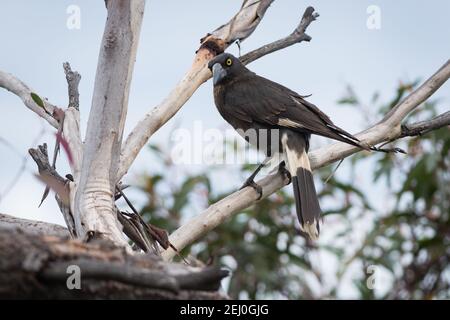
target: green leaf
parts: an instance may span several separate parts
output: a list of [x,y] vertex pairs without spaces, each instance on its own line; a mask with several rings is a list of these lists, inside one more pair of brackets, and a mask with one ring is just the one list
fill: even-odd
[[337,103],[339,104],[343,104],[354,105],[358,104],[358,101],[356,97],[348,96],[350,97],[345,97],[340,99]]
[[40,97],[40,96],[35,93],[31,93],[31,97],[36,104],[45,110],[45,106],[43,101]]
[[351,86],[347,86],[345,95],[341,99],[337,101],[338,104],[351,105],[358,105],[359,103],[359,101],[352,87]]

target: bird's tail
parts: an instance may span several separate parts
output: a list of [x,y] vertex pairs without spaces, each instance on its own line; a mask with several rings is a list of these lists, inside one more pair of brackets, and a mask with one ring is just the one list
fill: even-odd
[[297,215],[301,226],[301,230],[308,234],[313,241],[318,238],[320,230],[319,222],[321,214],[321,209],[318,201],[311,169],[307,152],[307,140],[300,134],[292,132],[283,133],[282,139],[283,149],[286,155],[287,161],[287,166],[292,178]]

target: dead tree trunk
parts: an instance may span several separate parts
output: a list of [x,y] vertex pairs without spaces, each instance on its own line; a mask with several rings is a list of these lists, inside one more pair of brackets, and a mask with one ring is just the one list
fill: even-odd
[[[214,267],[198,268],[189,267],[181,264],[167,264],[154,254],[140,255],[130,255],[122,248],[116,247],[109,242],[99,239],[86,243],[76,240],[51,235],[40,235],[12,225],[8,227],[0,226],[0,299],[191,299],[227,299],[226,295],[219,292],[221,278],[227,276],[228,272]],[[71,276],[77,276],[76,270],[80,270],[79,277],[80,289],[70,285],[77,282]]]

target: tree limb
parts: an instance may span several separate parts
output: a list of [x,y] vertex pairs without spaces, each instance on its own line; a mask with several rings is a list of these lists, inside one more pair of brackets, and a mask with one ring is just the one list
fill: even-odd
[[236,15],[227,23],[221,26],[203,38],[201,42],[203,42],[210,36],[223,41],[228,45],[230,45],[236,41],[242,41],[249,37],[252,34],[259,24],[264,16],[266,11],[274,0],[244,0],[240,9]]
[[205,270],[178,275],[174,276],[162,271],[154,270],[151,271],[141,267],[125,264],[121,262],[101,261],[89,259],[78,259],[61,262],[52,263],[42,272],[41,276],[50,280],[60,280],[65,281],[67,278],[67,267],[71,265],[77,265],[82,271],[83,279],[109,280],[118,281],[126,284],[148,288],[168,290],[173,293],[177,293],[181,290],[196,290],[215,291],[219,289],[221,279],[228,276],[228,271],[215,267],[205,268]]
[[[223,299],[227,297],[217,292],[222,279],[227,276],[228,272],[216,267],[197,268],[175,263],[165,263],[158,257],[152,254],[142,255],[131,255],[121,248],[113,246],[109,241],[97,240],[87,243],[53,236],[21,232],[2,223],[2,215],[0,215],[0,298],[43,299],[71,299],[102,298],[113,299],[160,298],[173,299],[218,298]],[[69,290],[67,283],[71,275],[69,266],[78,267],[80,279],[80,286],[78,290]]]
[[[202,39],[200,49],[198,50],[191,68],[184,77],[162,102],[145,115],[128,136],[121,151],[121,157],[118,175],[118,181],[124,176],[141,150],[153,134],[174,116],[200,86],[213,76],[207,66],[208,61],[216,55],[221,53],[236,39],[242,40],[248,37],[255,29],[272,1],[246,1],[236,16],[228,23]],[[265,55],[302,41],[309,41],[310,37],[305,34],[306,29],[313,20],[318,16],[312,7],[308,7],[305,12],[299,25],[291,35],[287,37],[253,51],[242,57],[245,64],[249,63]]]
[[[37,165],[39,173],[42,177],[47,177],[47,183],[49,179],[54,179],[53,185],[58,185],[60,189],[64,189],[68,194],[67,197],[70,197],[70,186],[68,192],[67,189],[67,184],[70,182],[61,176],[59,174],[54,167],[50,164],[48,156],[47,146],[48,145],[44,144],[39,146],[35,149],[32,148],[28,150],[29,153]],[[74,237],[76,236],[76,232],[73,215],[67,203],[63,202],[57,192],[55,197],[58,204],[62,213],[70,234]],[[48,182],[46,187],[50,188],[50,184]],[[56,189],[55,187],[52,188]]]
[[423,121],[412,124],[406,124],[401,126],[401,133],[399,138],[410,136],[416,136],[425,134],[431,131],[436,130],[445,126],[450,126],[450,111],[446,112],[430,120]]
[[70,64],[66,61],[63,65],[63,67],[65,72],[66,78],[68,84],[69,108],[71,107],[76,109],[79,110],[79,93],[78,89],[79,83],[81,79],[81,75],[77,72],[76,71],[72,71]]
[[305,11],[299,24],[297,28],[288,36],[263,46],[244,55],[240,59],[244,65],[248,64],[266,55],[285,48],[300,42],[305,41],[309,42],[311,40],[310,36],[306,34],[306,30],[311,23],[320,15],[315,12],[313,7],[308,7]]
[[83,151],[83,143],[81,138],[79,104],[79,95],[78,86],[82,76],[77,72],[72,70],[70,65],[67,61],[63,66],[68,86],[68,91],[69,103],[64,115],[63,128],[63,135],[68,145],[72,155],[72,161],[70,164],[73,176],[75,181],[79,181],[80,172],[82,163]]
[[[401,133],[401,122],[406,118],[408,114],[426,100],[447,81],[450,75],[450,60],[448,60],[440,69],[420,86],[388,112],[382,120],[372,127],[356,135],[361,140],[373,145],[386,141],[392,141],[398,138]],[[360,150],[358,148],[342,143],[336,143],[317,149],[310,153],[310,158],[313,169],[324,166],[348,156]]]
[[42,144],[44,145],[39,145],[37,149],[30,148],[28,151],[30,155],[37,164],[39,173],[54,177],[58,181],[63,184],[65,183],[65,179],[61,176],[58,173],[55,169],[50,163],[48,155],[47,143]]
[[72,156],[72,161],[68,164],[70,164],[71,170],[75,180],[76,181],[80,180],[79,179],[82,163],[83,155],[83,143],[81,139],[80,130],[80,118],[79,111],[74,108],[68,108],[65,112],[64,120],[63,125],[63,136],[67,143]]
[[43,100],[45,106],[45,110],[41,107],[32,99],[31,94],[34,93],[27,85],[17,78],[11,74],[1,71],[0,72],[0,87],[1,87],[11,92],[20,98],[27,107],[41,117],[46,120],[49,124],[55,128],[59,127],[58,121],[53,117],[55,106],[47,101]]
[[[177,249],[181,250],[201,237],[241,210],[250,206],[258,200],[259,195],[253,188],[247,187],[224,198],[187,222],[170,235],[169,240]],[[402,137],[401,121],[413,110],[421,104],[450,78],[450,59],[433,75],[396,106],[378,123],[372,127],[356,135],[361,140],[373,145],[386,141],[393,141]],[[317,169],[344,158],[362,150],[344,143],[339,142],[311,151],[309,155],[312,170]],[[283,187],[288,181],[278,173],[266,177],[257,182],[262,188],[264,198]],[[445,125],[445,121],[448,121],[448,112],[430,121],[424,128],[438,127]],[[169,260],[173,258],[175,254],[174,250],[168,249],[162,253],[163,258]],[[419,123],[409,127],[423,127],[424,123]]]
[[108,15],[100,50],[91,109],[88,122],[81,169],[79,181],[75,180],[76,188],[74,201],[72,201],[76,229],[78,237],[83,237],[88,233],[93,232],[111,240],[116,244],[130,248],[122,233],[122,228],[117,217],[114,204],[115,189],[123,131],[127,110],[130,85],[133,72],[145,4],[145,0],[124,0],[122,1],[107,1],[107,7]]

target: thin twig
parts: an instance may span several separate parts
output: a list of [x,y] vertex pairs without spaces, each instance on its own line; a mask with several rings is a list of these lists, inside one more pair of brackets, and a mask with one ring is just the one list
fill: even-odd
[[[27,168],[28,158],[29,160],[28,156],[22,156],[18,150],[10,143],[1,137],[0,138],[0,142],[4,143],[4,144],[12,150],[15,154],[19,155],[22,159],[21,164],[14,177],[9,184],[5,187],[5,191],[2,193],[0,193],[0,202],[4,200],[4,199],[14,188],[22,176],[25,172]],[[39,133],[34,140],[33,139],[32,145],[34,145],[41,139],[45,132],[46,132],[45,127],[42,127]]]
[[417,136],[422,135],[434,130],[450,125],[450,111],[448,111],[430,120],[423,121],[408,125],[409,124],[402,125],[401,131],[400,138],[410,136]]
[[318,13],[314,12],[314,8],[310,6],[305,11],[299,24],[295,30],[288,36],[263,46],[246,54],[240,58],[241,62],[245,65],[250,63],[266,55],[285,48],[300,42],[305,41],[309,42],[312,38],[306,34],[306,30],[311,23],[319,17]]
[[345,158],[341,159],[334,169],[332,171],[329,176],[328,176],[324,182],[324,184],[327,184],[328,182],[333,176],[344,160],[344,159]]

